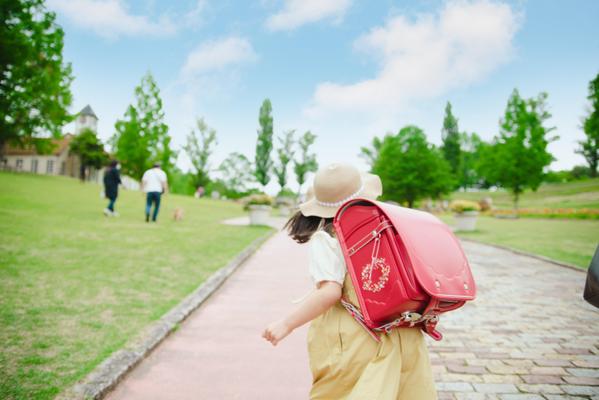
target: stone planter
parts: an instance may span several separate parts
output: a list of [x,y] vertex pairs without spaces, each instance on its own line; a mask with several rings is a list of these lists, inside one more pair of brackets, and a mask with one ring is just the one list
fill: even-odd
[[288,217],[289,216],[291,212],[291,208],[289,206],[281,204],[279,207],[279,212],[280,216],[284,217]]
[[456,230],[461,231],[474,231],[476,227],[476,222],[478,214],[478,211],[463,211],[465,212],[454,214],[456,225]]
[[271,208],[273,207],[266,205],[249,205],[249,211],[250,225],[268,225],[268,221],[270,216]]

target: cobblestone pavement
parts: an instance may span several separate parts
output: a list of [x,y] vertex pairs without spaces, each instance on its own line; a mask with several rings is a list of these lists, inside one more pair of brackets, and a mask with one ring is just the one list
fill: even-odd
[[484,399],[518,400],[599,399],[599,312],[581,299],[586,274],[532,258],[472,242],[464,242],[463,246],[472,267],[478,290],[476,301],[441,318],[440,329],[446,337],[440,342],[429,341],[433,366],[439,391],[439,399],[473,400]]
[[[478,289],[478,300],[442,318],[439,329],[446,336],[440,343],[429,340],[431,358],[441,399],[466,400],[518,400],[599,399],[599,311],[584,303],[581,297],[585,277],[583,273],[503,250],[466,241],[464,247],[473,269]],[[112,400],[189,399],[306,399],[310,383],[305,341],[306,327],[295,332],[274,349],[260,338],[261,331],[268,322],[285,314],[294,307],[289,300],[300,297],[311,285],[307,275],[306,247],[295,244],[280,232],[272,238],[172,335],[145,360],[107,397]]]

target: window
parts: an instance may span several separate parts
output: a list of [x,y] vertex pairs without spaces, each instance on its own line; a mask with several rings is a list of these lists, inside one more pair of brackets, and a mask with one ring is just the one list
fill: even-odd
[[37,173],[38,169],[38,160],[36,159],[32,159],[31,164],[31,172],[33,173]]
[[17,159],[16,162],[16,170],[20,171],[21,169],[22,171],[23,165],[23,160],[21,159]]
[[46,173],[49,174],[53,174],[54,172],[54,161],[52,160],[48,160],[47,163]]

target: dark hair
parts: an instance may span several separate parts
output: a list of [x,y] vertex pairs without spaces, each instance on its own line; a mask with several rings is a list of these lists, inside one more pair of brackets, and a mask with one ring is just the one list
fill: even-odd
[[110,167],[112,168],[116,168],[117,164],[118,166],[118,161],[116,160],[111,160],[109,164]]
[[308,242],[313,234],[317,231],[321,229],[334,236],[333,218],[324,218],[316,216],[305,216],[298,210],[286,223],[283,229],[287,230],[292,239],[299,243],[304,243]]
[[153,168],[160,168],[161,166],[162,165],[158,162],[154,162],[153,164]]

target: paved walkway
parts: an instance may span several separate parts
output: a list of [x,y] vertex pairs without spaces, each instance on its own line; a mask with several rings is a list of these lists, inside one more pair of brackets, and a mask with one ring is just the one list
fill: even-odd
[[[440,344],[429,340],[440,399],[487,399],[516,400],[599,399],[599,313],[581,300],[585,274],[535,259],[467,241],[464,245],[478,285],[478,299],[472,304],[443,318],[439,327],[446,337]],[[111,400],[160,399],[306,399],[310,383],[305,342],[306,328],[299,329],[274,349],[260,338],[260,334],[267,323],[284,315],[295,306],[289,301],[300,297],[311,287],[307,273],[305,248],[294,243],[280,232],[270,240],[170,337],[133,371],[107,398]]]

